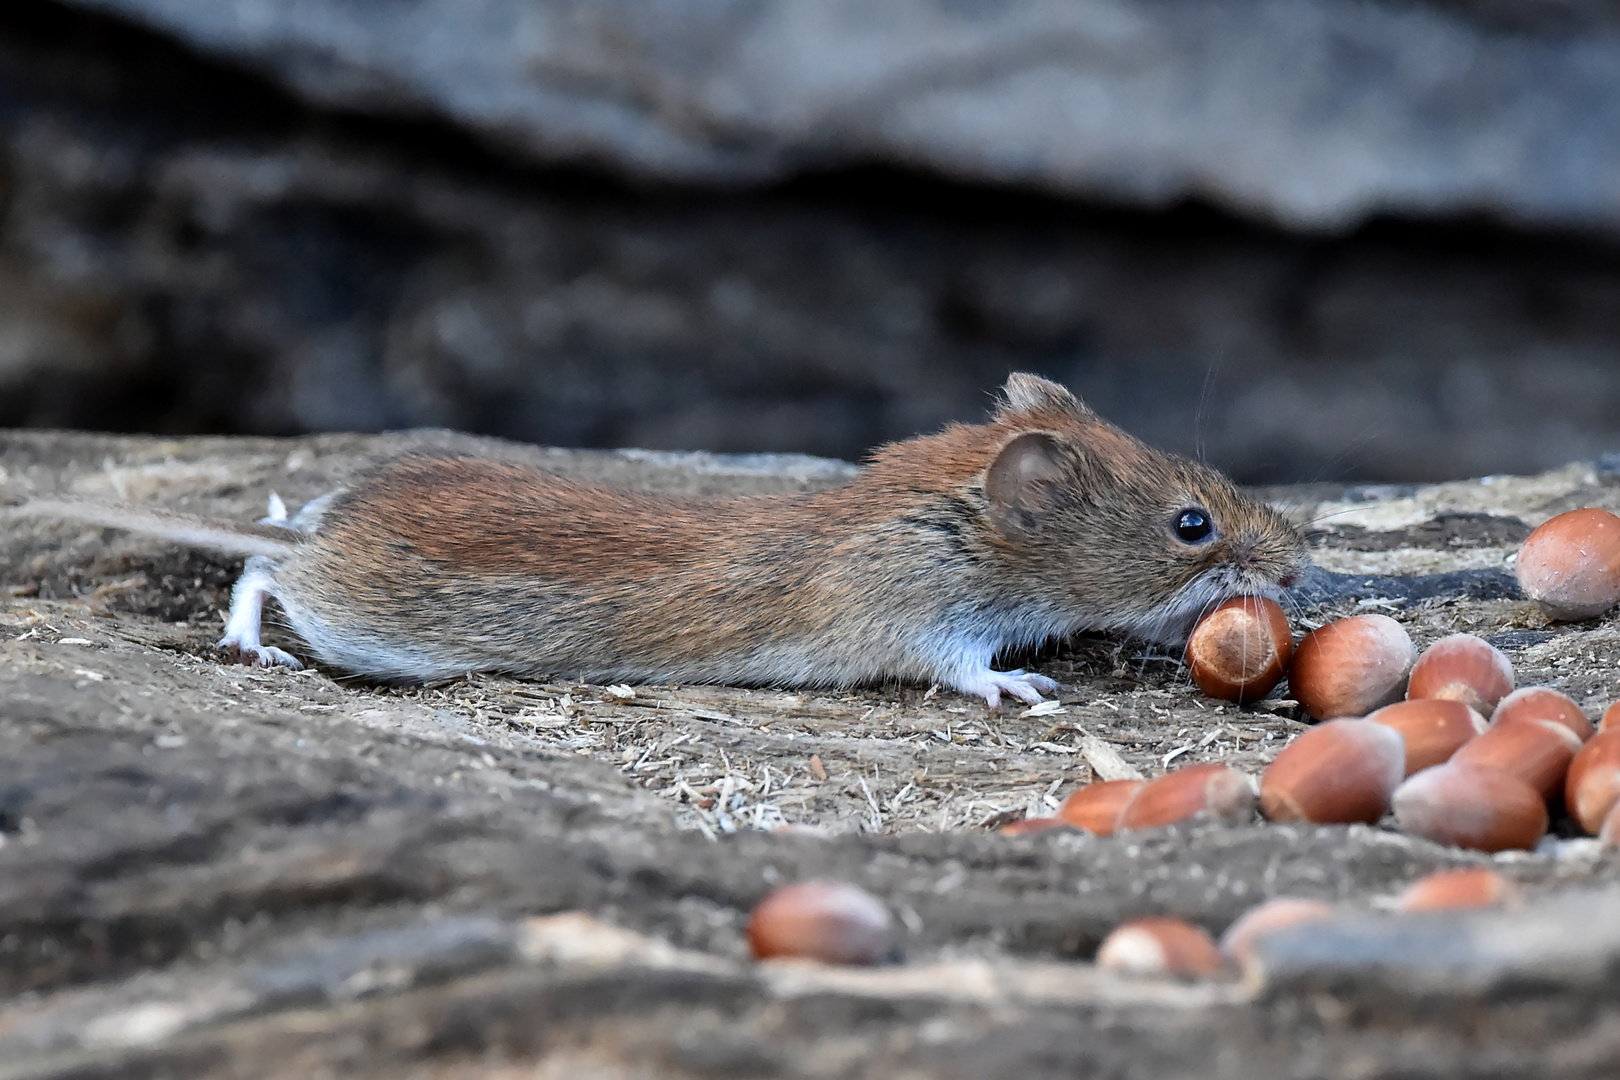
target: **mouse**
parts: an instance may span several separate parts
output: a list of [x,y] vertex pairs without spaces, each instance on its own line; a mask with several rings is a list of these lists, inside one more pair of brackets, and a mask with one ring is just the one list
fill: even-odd
[[996,657],[1089,630],[1116,633],[1168,644],[1183,641],[1202,612],[1235,595],[1277,596],[1303,570],[1307,553],[1301,533],[1277,510],[1243,493],[1213,466],[1151,447],[1100,417],[1060,383],[1017,372],[1008,379],[990,418],[881,446],[850,482],[817,493],[692,497],[657,495],[568,479],[531,465],[445,452],[411,452],[384,462],[291,515],[276,497],[260,522],[215,520],[155,510],[41,499],[12,511],[135,530],[246,559],[219,644],[247,663],[298,668],[301,660],[260,640],[263,604],[272,597],[316,662],[383,682],[430,683],[478,672],[591,682],[837,688],[891,681],[939,684],[997,707],[1006,696],[1034,706],[1059,685],[1031,670],[997,670]]

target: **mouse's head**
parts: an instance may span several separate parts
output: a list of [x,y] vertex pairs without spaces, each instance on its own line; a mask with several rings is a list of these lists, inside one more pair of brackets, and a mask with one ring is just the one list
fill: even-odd
[[1182,641],[1200,613],[1221,600],[1236,595],[1276,595],[1307,563],[1300,532],[1274,509],[1243,494],[1217,470],[1195,461],[1153,449],[1098,417],[1062,386],[1033,376],[1017,373],[1010,378],[993,425],[1001,442],[982,478],[994,543],[1019,567],[1039,576],[1043,588],[1065,590],[1066,600],[1096,628],[1122,630],[1160,641]]

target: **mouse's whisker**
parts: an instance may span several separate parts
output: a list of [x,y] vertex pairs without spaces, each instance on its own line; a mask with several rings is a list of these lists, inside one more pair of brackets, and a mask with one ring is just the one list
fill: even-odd
[[1304,482],[1311,484],[1322,482],[1328,471],[1341,462],[1347,459],[1350,455],[1375,441],[1384,425],[1383,421],[1375,420],[1368,422],[1359,432],[1342,445],[1338,451],[1320,463],[1314,473]]
[[1291,623],[1303,617],[1312,617],[1320,614],[1321,606],[1319,602],[1305,599],[1291,592],[1284,592],[1279,599],[1279,603]]
[[1326,522],[1330,522],[1335,518],[1358,512],[1365,507],[1360,502],[1342,506],[1335,510],[1328,512],[1316,514],[1298,523],[1297,527],[1303,531]]
[[1224,358],[1225,346],[1222,346],[1214,361],[1207,366],[1196,415],[1194,427],[1195,437],[1195,455],[1198,461],[1206,461],[1205,442],[1205,427],[1217,377]]

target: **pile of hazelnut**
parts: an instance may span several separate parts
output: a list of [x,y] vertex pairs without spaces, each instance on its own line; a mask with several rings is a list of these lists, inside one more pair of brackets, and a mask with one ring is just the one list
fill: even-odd
[[[1269,821],[1373,824],[1392,810],[1401,830],[1442,843],[1491,852],[1533,846],[1549,829],[1548,805],[1563,801],[1579,828],[1620,845],[1620,705],[1609,708],[1597,729],[1574,701],[1549,687],[1516,689],[1512,664],[1488,642],[1464,633],[1440,639],[1419,657],[1403,626],[1385,615],[1359,615],[1323,625],[1293,645],[1287,621],[1275,602],[1243,597],[1223,604],[1199,623],[1188,642],[1187,657],[1195,682],[1210,695],[1240,702],[1263,697],[1287,674],[1291,691],[1309,717],[1323,722],[1296,737],[1265,770],[1259,781],[1259,810]],[[1620,517],[1594,508],[1552,517],[1524,541],[1515,564],[1521,588],[1554,621],[1601,615],[1620,601]],[[1076,793],[1060,815],[1086,829],[1097,814],[1083,804],[1121,798],[1095,784]],[[1146,784],[1122,804],[1113,828],[1132,827],[1131,806],[1156,785],[1189,787],[1212,782],[1172,773]],[[1235,780],[1226,780],[1208,811],[1235,820],[1248,817]]]
[[[1609,847],[1620,846],[1620,701],[1609,707],[1596,727],[1572,699],[1546,686],[1516,689],[1511,662],[1487,641],[1464,633],[1441,638],[1419,656],[1403,626],[1385,615],[1360,615],[1325,624],[1294,644],[1286,616],[1273,600],[1248,596],[1228,601],[1205,615],[1190,637],[1185,657],[1197,686],[1212,696],[1240,703],[1263,699],[1287,675],[1292,695],[1317,724],[1288,743],[1255,783],[1242,771],[1220,763],[1191,765],[1153,780],[1097,781],[1071,794],[1055,817],[1016,822],[1002,831],[1019,834],[1070,826],[1098,835],[1170,824],[1201,816],[1242,824],[1258,809],[1271,822],[1376,823],[1392,812],[1400,830],[1440,843],[1487,852],[1533,847],[1549,830],[1549,805],[1564,804],[1573,824]],[[1620,516],[1589,507],[1553,517],[1531,533],[1518,553],[1514,572],[1526,596],[1555,622],[1596,617],[1620,603]],[[887,942],[887,914],[877,900],[848,885],[809,882],[777,891],[757,908],[749,932],[756,956],[797,955],[844,963],[876,960]],[[1232,925],[1218,944],[1202,929],[1168,917],[1137,920],[1121,925],[1101,945],[1098,964],[1123,972],[1200,975],[1245,962],[1250,942],[1260,932],[1331,915],[1329,904],[1283,897],[1261,905]],[[1511,903],[1513,884],[1492,870],[1444,871],[1414,884],[1394,905],[1406,911]]]

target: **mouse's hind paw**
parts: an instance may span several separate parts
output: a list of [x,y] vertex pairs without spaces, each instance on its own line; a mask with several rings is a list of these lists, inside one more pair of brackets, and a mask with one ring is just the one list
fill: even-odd
[[236,657],[238,662],[256,667],[284,667],[294,670],[302,670],[304,666],[298,659],[282,649],[254,642],[250,643],[238,640],[228,635],[217,643],[219,647]]
[[1044,693],[1050,693],[1058,689],[1058,684],[1050,678],[1019,669],[1006,672],[998,672],[986,667],[951,681],[953,687],[963,693],[984,698],[991,708],[999,707],[1003,692],[1029,705],[1041,703]]
[[241,662],[259,667],[284,667],[300,671],[304,665],[290,654],[281,649],[261,644],[260,635],[263,604],[274,588],[275,584],[270,561],[262,556],[248,559],[244,571],[233,588],[231,606],[227,616],[224,636],[217,643],[219,647],[233,653]]

